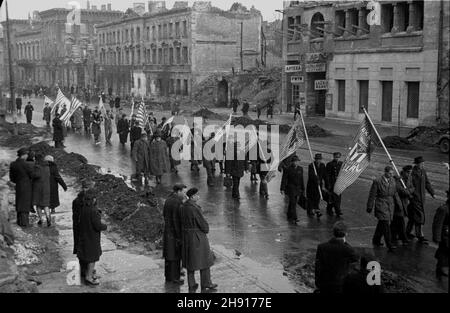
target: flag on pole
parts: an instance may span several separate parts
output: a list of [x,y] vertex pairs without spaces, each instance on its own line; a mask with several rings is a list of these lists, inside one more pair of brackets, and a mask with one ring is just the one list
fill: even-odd
[[131,101],[132,107],[131,106],[130,120],[131,118],[134,113],[134,109],[135,103],[134,104],[134,99],[133,97]]
[[104,106],[104,105],[101,95],[99,98],[99,106],[98,104],[101,113],[102,113],[104,117],[107,117],[106,110]]
[[168,119],[167,120],[163,125],[162,128],[163,130],[165,126],[173,122],[174,118],[174,116],[172,116]]
[[55,111],[56,108],[55,101],[54,101],[45,95],[44,96],[44,103],[48,103],[50,105],[51,109],[51,115],[53,115]]
[[305,138],[306,138],[301,120],[302,119],[298,119],[291,128],[286,138],[286,140],[282,148],[278,159],[273,160],[269,171],[266,177],[267,182],[268,182],[275,177],[276,171],[278,167],[279,163],[280,163],[285,159],[294,153],[305,143]]
[[70,107],[67,114],[63,114],[65,115],[65,119],[61,119],[64,123],[67,126],[69,123],[71,117],[75,112],[82,104],[76,97],[72,97],[72,99]]
[[66,96],[62,93],[61,89],[58,88],[58,91],[56,99],[54,104],[55,106],[59,105],[58,112],[60,114],[63,108],[64,103],[65,104],[67,109],[69,106],[70,108],[70,103],[71,103],[69,99],[65,97]]
[[140,126],[142,130],[144,130],[146,123],[147,125],[148,118],[145,106],[146,105],[142,102],[141,102],[138,107],[136,115],[136,119],[138,122],[139,128]]
[[334,193],[339,195],[359,177],[362,172],[366,169],[370,162],[371,155],[374,149],[373,145],[374,145],[376,139],[376,135],[367,116],[365,116],[356,135],[355,136],[350,151],[346,157],[338,176],[334,188]]
[[213,139],[216,142],[218,142],[222,137],[225,133],[227,139],[227,137],[230,129],[232,118],[232,113],[231,113],[228,119],[222,127],[218,130]]

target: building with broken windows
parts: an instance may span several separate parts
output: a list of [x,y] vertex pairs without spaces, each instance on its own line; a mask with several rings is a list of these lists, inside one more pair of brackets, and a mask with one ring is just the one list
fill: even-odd
[[450,5],[449,1],[379,1],[374,4],[374,11],[371,6],[374,2],[356,1],[335,1],[307,2],[291,1],[285,3],[284,12],[283,58],[286,62],[283,72],[282,109],[289,112],[299,103],[306,114],[355,120],[363,118],[363,108],[366,108],[375,122],[397,125],[412,126],[448,121],[448,53]]
[[190,95],[195,86],[211,75],[217,74],[218,94],[227,103],[231,93],[231,87],[221,76],[225,73],[237,72],[256,66],[261,60],[261,35],[262,17],[259,11],[252,9],[248,10],[239,6],[235,6],[227,12],[211,6],[210,2],[194,2],[192,6],[182,0],[175,3],[172,9],[166,9],[164,1],[148,1],[148,11],[139,14],[133,10],[128,10],[123,18],[96,26],[97,32],[99,70],[97,74],[99,84],[105,89],[112,88],[113,92],[123,95],[132,93],[135,97],[185,97]]

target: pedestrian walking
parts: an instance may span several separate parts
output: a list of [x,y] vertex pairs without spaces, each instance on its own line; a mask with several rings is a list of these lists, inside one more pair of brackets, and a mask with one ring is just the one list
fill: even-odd
[[300,164],[300,160],[297,155],[293,155],[290,159],[291,163],[290,166],[283,171],[284,175],[283,174],[281,185],[280,192],[285,194],[289,197],[289,202],[287,212],[287,217],[288,221],[294,224],[298,223],[297,213],[296,209],[298,201],[300,196],[304,195],[304,189],[303,169]]
[[[179,136],[175,137],[176,136],[170,136],[166,139],[166,143],[168,147],[169,156],[170,164],[170,170],[173,172],[178,173],[178,171],[177,166],[181,164],[181,161],[179,160],[174,159],[174,155],[172,152],[172,148],[173,144],[179,140],[180,138]],[[182,147],[179,148],[181,149],[177,152],[181,154],[181,151]]]
[[195,280],[195,271],[199,270],[201,279],[200,283],[202,292],[216,289],[218,285],[212,283],[210,273],[210,268],[214,263],[207,236],[209,232],[209,226],[207,222],[203,217],[201,208],[198,204],[199,197],[197,188],[190,188],[186,194],[188,199],[183,205],[181,210],[182,228],[183,233],[182,252],[182,259],[183,267],[187,269],[188,277],[188,282],[189,292],[193,293],[197,290],[198,286]]
[[142,175],[144,175],[145,183],[147,185],[149,181],[150,169],[150,149],[149,142],[147,138],[147,134],[143,131],[141,137],[134,143],[132,153],[132,158],[135,163],[136,172],[135,177],[140,183],[142,179]]
[[43,120],[47,121],[46,122],[47,127],[51,126],[50,125],[51,115],[51,108],[48,103],[45,103],[45,105],[43,111]]
[[339,221],[333,225],[333,238],[325,243],[319,244],[316,252],[315,265],[315,284],[320,293],[327,294],[342,293],[345,279],[348,275],[350,270],[350,265],[353,263],[358,262],[359,258],[357,254],[350,244],[346,242],[347,227],[343,222]]
[[398,197],[396,183],[393,177],[393,168],[387,165],[384,170],[384,175],[381,177],[374,180],[369,193],[367,204],[367,213],[371,213],[374,209],[375,216],[378,220],[374,235],[371,243],[376,247],[380,247],[384,245],[380,242],[383,236],[389,252],[393,252],[396,246],[392,244],[391,238],[390,223],[392,222],[395,205],[395,197]]
[[114,117],[111,111],[110,110],[106,110],[106,115],[104,121],[105,138],[106,144],[107,144],[111,145],[112,127],[112,122],[114,118]]
[[102,255],[101,242],[101,231],[105,231],[107,227],[101,220],[101,212],[98,208],[95,193],[88,183],[83,186],[83,189],[72,203],[73,217],[74,247],[74,254],[76,254],[80,262],[81,274],[87,284],[92,285],[99,285],[99,280],[95,273],[95,263],[99,261],[100,256]]
[[428,240],[424,236],[422,228],[425,223],[425,195],[426,191],[434,198],[434,191],[430,183],[425,169],[424,168],[424,161],[423,157],[419,156],[414,159],[414,165],[412,173],[412,182],[415,190],[414,191],[412,198],[408,207],[408,223],[406,231],[409,237],[411,238],[415,237],[411,233],[413,226],[415,229],[415,235],[420,243],[427,244]]
[[184,281],[180,279],[181,271],[182,232],[181,208],[186,197],[186,186],[182,184],[176,184],[173,188],[173,192],[165,202],[163,211],[164,221],[163,244],[163,256],[165,260],[165,274],[166,282],[169,282],[177,284],[183,284]]
[[[412,166],[408,165],[403,168],[400,174],[400,177],[396,177],[397,193],[400,201],[394,201],[394,212],[393,219],[391,225],[391,234],[392,240],[394,244],[400,239],[404,245],[409,244],[409,241],[406,235],[405,224],[404,217],[407,216],[407,209],[411,198],[414,191],[414,187],[412,183],[411,175],[412,171]],[[405,189],[401,181],[402,180],[406,187]]]
[[50,171],[50,213],[53,214],[55,213],[55,209],[60,205],[59,192],[59,185],[67,192],[67,186],[64,181],[60,174],[57,166],[52,155],[48,155],[44,157],[44,161],[48,162]]
[[42,217],[42,210],[44,211],[46,218],[47,226],[50,227],[51,225],[50,200],[50,170],[48,162],[44,160],[44,156],[38,152],[35,156],[34,176],[32,184],[33,192],[33,201],[32,203],[36,210],[39,218],[38,225],[41,226],[43,222]]
[[136,119],[136,114],[133,114],[132,117],[130,124],[131,126],[130,133],[131,151],[133,150],[134,143],[140,138],[143,130],[139,127],[139,123]]
[[[210,156],[203,154],[203,158],[202,162],[207,174],[207,185],[208,187],[212,187],[216,184],[214,184],[215,174],[215,168],[216,162],[215,158],[210,159],[215,153],[215,148],[213,145],[211,151],[213,154]],[[206,141],[203,142],[203,148],[207,142],[211,140],[215,137],[215,133],[214,132],[210,134],[210,138]]]
[[80,107],[72,114],[73,120],[72,126],[73,128],[75,133],[81,134],[82,133],[83,125],[83,111],[81,107]]
[[22,96],[21,98],[19,94],[17,98],[16,96],[16,104],[17,114],[20,115],[21,115],[22,101]]
[[126,118],[126,116],[127,115],[123,114],[122,115],[118,122],[117,127],[117,131],[119,135],[119,139],[121,144],[123,145],[127,142],[129,130],[129,122]]
[[17,224],[22,227],[29,227],[29,214],[32,207],[32,180],[34,176],[32,163],[27,162],[29,150],[25,148],[20,148],[17,153],[18,157],[15,161],[10,164],[10,170],[9,175],[10,181],[15,184],[15,205],[17,216]]
[[300,103],[296,103],[295,105],[294,112],[294,122],[296,119],[297,115],[300,115]]
[[159,184],[161,183],[162,174],[170,172],[170,163],[168,149],[166,142],[162,140],[160,132],[156,131],[153,139],[150,145],[150,174],[156,177],[156,183]]
[[250,106],[247,100],[244,100],[243,104],[242,109],[243,116],[248,116],[248,113]]
[[327,214],[331,216],[335,213],[337,217],[342,216],[341,205],[341,195],[337,195],[334,191],[334,187],[343,163],[339,160],[341,156],[341,152],[333,152],[333,160],[326,164],[326,177],[325,184],[327,191]]
[[237,109],[240,104],[238,99],[234,98],[231,100],[232,110],[233,108],[233,113],[235,114],[237,113]]
[[90,134],[91,118],[92,112],[87,103],[85,106],[83,110],[83,121],[85,134],[88,135]]
[[101,132],[101,127],[102,117],[98,107],[97,107],[92,114],[92,119],[91,127],[94,138],[95,144],[100,144],[100,140],[99,139]]
[[258,105],[257,106],[257,119],[260,119],[260,116],[262,112],[262,108]]
[[115,99],[114,101],[116,110],[120,108],[121,104],[121,97],[120,99],[119,95],[116,95]]
[[[121,109],[116,109],[116,112],[114,117],[116,129],[117,131],[118,127],[118,123],[123,114],[123,110],[120,108]],[[118,130],[117,133],[119,133]]]
[[275,100],[271,99],[268,104],[267,107],[267,120],[269,117],[269,115],[272,120],[273,118],[273,109]]
[[26,117],[27,123],[30,124],[31,124],[32,120],[32,116],[33,114],[34,108],[29,100],[27,104],[24,109],[24,110]]
[[64,147],[63,142],[64,141],[63,128],[62,122],[60,119],[60,115],[59,113],[55,113],[55,117],[52,122],[53,132],[53,140],[55,143],[55,148],[60,148]]
[[308,165],[308,178],[306,191],[307,203],[307,213],[311,218],[315,213],[318,218],[322,215],[319,205],[321,199],[319,191],[319,187],[323,195],[323,188],[325,184],[326,174],[326,168],[322,161],[322,153],[317,153],[314,157],[314,162]]
[[[448,271],[449,263],[448,265],[449,245],[449,214],[450,194],[449,190],[446,191],[447,197],[446,203],[441,206],[436,210],[432,226],[433,237],[433,241],[438,244],[438,248],[435,254],[435,258],[437,259],[436,270],[436,274],[439,278],[443,276],[448,277]],[[444,269],[447,268],[447,271]]]
[[240,151],[240,147],[237,141],[234,144],[234,154],[232,159],[226,159],[225,164],[225,172],[232,177],[233,184],[232,187],[232,197],[237,200],[241,199],[240,198],[240,194],[239,190],[240,180],[244,175],[244,172],[248,172],[248,165],[246,160],[240,155],[244,151]]
[[258,173],[260,177],[259,194],[265,198],[266,200],[270,198],[269,197],[267,183],[266,177],[269,170],[269,166],[271,163],[271,149],[267,149],[267,156],[265,153],[264,155],[260,153],[260,149],[258,148],[257,172]]

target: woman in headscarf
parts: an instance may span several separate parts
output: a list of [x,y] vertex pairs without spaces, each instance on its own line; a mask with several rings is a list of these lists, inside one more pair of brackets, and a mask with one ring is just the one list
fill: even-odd
[[49,165],[50,171],[50,205],[51,213],[54,214],[55,212],[55,208],[59,206],[60,205],[59,194],[59,185],[65,190],[63,191],[67,191],[67,187],[63,179],[60,175],[58,169],[53,157],[54,156],[48,155],[44,158],[44,161],[47,161]]

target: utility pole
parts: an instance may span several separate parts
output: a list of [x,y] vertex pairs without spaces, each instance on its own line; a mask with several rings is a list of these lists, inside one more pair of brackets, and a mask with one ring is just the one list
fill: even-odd
[[6,18],[7,34],[7,40],[8,44],[7,46],[9,66],[10,88],[10,108],[12,108],[13,115],[14,131],[14,135],[18,135],[17,118],[17,110],[15,109],[14,102],[15,98],[14,87],[14,75],[12,65],[11,45],[10,36],[10,26],[8,10],[8,4],[6,0],[5,1]]
[[241,24],[240,41],[240,62],[241,72],[243,72],[243,22],[239,23]]

